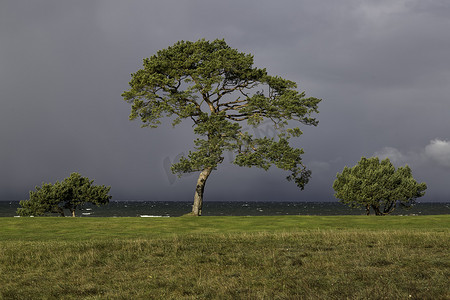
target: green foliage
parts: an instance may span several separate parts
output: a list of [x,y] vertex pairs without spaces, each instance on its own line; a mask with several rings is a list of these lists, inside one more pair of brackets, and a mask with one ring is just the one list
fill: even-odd
[[[194,132],[200,136],[195,142],[195,150],[172,166],[172,171],[179,174],[203,170],[207,168],[215,169],[223,160],[225,150],[236,154],[235,165],[262,168],[266,170],[272,165],[291,172],[287,179],[295,181],[299,187],[303,189],[311,174],[302,163],[303,150],[294,148],[289,145],[289,138],[301,136],[302,132],[298,127],[288,128],[292,121],[315,126],[318,122],[310,115],[318,112],[317,107],[320,99],[305,97],[305,93],[298,93],[296,83],[277,76],[269,76],[265,69],[253,68],[253,56],[239,52],[231,48],[222,40],[206,41],[202,39],[196,42],[181,41],[170,47],[159,51],[149,58],[144,59],[143,68],[132,74],[129,90],[123,93],[124,99],[132,105],[130,119],[141,119],[144,127],[156,127],[161,123],[160,118],[171,117],[174,126],[189,118],[194,124]],[[241,123],[245,122],[252,127],[256,127],[266,120],[270,120],[278,131],[277,137],[254,138],[248,131],[243,130]]]
[[69,209],[74,217],[75,215],[75,210],[86,203],[91,203],[97,205],[107,204],[112,197],[109,195],[110,187],[92,185],[94,181],[82,176],[77,173],[73,173],[61,182],[56,182],[55,184],[45,183],[40,187],[36,187],[36,191],[30,191],[30,196],[29,200],[24,200],[20,201],[21,208],[16,211],[21,216],[40,216],[49,213],[58,213],[64,217],[64,209]]
[[342,172],[337,174],[337,178],[332,185],[335,192],[335,197],[339,199],[343,203],[353,207],[365,207],[368,215],[371,207],[377,216],[391,213],[399,203],[403,208],[414,204],[417,198],[423,196],[427,187],[425,183],[418,183],[412,176],[412,172],[409,166],[400,167],[396,170],[388,158],[380,161],[378,157],[366,158],[363,156],[356,166],[350,168],[346,166]]

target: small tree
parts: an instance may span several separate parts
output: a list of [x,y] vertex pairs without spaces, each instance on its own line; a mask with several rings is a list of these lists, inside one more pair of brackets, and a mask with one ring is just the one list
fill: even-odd
[[400,167],[396,170],[388,158],[380,161],[378,157],[366,158],[363,156],[356,166],[349,168],[346,166],[342,172],[337,174],[337,179],[333,182],[334,195],[339,201],[352,207],[365,207],[368,216],[372,207],[376,215],[384,215],[392,213],[398,204],[403,207],[408,207],[415,203],[416,198],[423,196],[427,187],[425,183],[418,183],[412,176],[412,172],[408,165]]
[[20,201],[21,208],[18,208],[17,213],[21,216],[39,216],[48,213],[58,213],[64,217],[64,209],[68,209],[75,218],[75,210],[81,208],[84,203],[91,203],[98,206],[109,203],[111,196],[109,195],[110,187],[92,185],[94,181],[82,176],[77,173],[72,173],[69,177],[60,182],[54,184],[48,183],[43,183],[41,187],[36,187],[36,191],[30,191],[30,199]]
[[[158,127],[161,118],[174,116],[173,125],[181,123],[185,118],[193,121],[194,133],[202,137],[194,141],[196,151],[190,153],[172,166],[172,172],[180,174],[200,171],[195,190],[192,214],[197,216],[201,215],[205,183],[211,173],[224,159],[223,152],[228,151],[236,154],[233,163],[240,166],[257,167],[267,170],[272,165],[291,172],[287,179],[292,180],[302,189],[308,181],[311,173],[302,162],[303,150],[294,148],[289,145],[289,139],[303,134],[298,127],[288,128],[288,121],[292,120],[307,125],[317,125],[317,121],[310,115],[316,112],[320,99],[305,97],[305,93],[296,91],[296,83],[276,76],[269,76],[265,69],[253,68],[253,56],[231,48],[222,40],[209,41],[201,40],[195,42],[181,41],[149,58],[144,59],[144,67],[133,74],[129,90],[123,93],[124,99],[132,105],[130,119],[140,118],[144,127]],[[256,138],[242,128],[241,123],[246,122],[250,125],[256,127],[266,120],[272,121],[279,134],[275,137]]]

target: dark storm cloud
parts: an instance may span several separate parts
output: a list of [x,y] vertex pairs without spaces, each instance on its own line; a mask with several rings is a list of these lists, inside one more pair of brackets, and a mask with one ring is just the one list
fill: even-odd
[[296,145],[305,149],[305,160],[313,171],[311,183],[301,192],[285,179],[286,173],[273,169],[268,172],[222,164],[208,181],[205,200],[333,200],[331,186],[335,176],[346,165],[354,165],[362,155],[389,155],[411,165],[415,176],[430,185],[426,200],[448,200],[450,196],[445,183],[450,174],[447,165],[447,142],[450,138],[450,98],[450,69],[449,52],[450,6],[447,1],[386,1],[173,1],[12,1],[0,2],[0,200],[16,200],[26,198],[29,190],[42,183],[60,180],[77,171],[101,184],[111,185],[114,199],[171,200],[190,200],[197,175],[176,178],[168,172],[168,164],[191,149],[193,137],[191,125],[186,123],[174,129],[167,123],[155,130],[139,128],[139,122],[128,122],[129,106],[120,98],[132,74],[141,66],[142,59],[180,40],[225,38],[228,44],[241,51],[254,54],[256,66],[266,67],[269,73],[293,80],[309,95],[321,98],[318,128],[306,128]]

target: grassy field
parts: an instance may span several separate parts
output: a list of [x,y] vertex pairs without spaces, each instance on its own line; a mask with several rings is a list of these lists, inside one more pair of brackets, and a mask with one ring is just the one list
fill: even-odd
[[0,218],[0,299],[450,299],[449,281],[450,275],[450,215],[436,216],[391,216],[383,217],[349,216],[218,217],[143,218]]

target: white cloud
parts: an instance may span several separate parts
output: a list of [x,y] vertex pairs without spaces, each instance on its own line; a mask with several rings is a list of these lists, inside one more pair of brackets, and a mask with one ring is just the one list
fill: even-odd
[[395,165],[399,165],[403,164],[409,160],[407,156],[401,153],[398,149],[391,147],[385,147],[379,151],[375,152],[373,155],[379,157],[381,161],[382,160],[386,158],[389,158],[391,162]]
[[433,162],[442,167],[450,167],[450,141],[443,140],[439,139],[435,139],[430,141],[428,145],[427,145],[421,150],[413,152],[402,153],[401,151],[393,147],[386,147],[374,153],[373,156],[377,156],[381,159],[389,158],[393,164],[398,166],[406,164],[413,165],[418,165],[429,164]]
[[441,166],[450,167],[450,141],[448,141],[437,139],[433,139],[425,148],[425,152],[426,156]]

